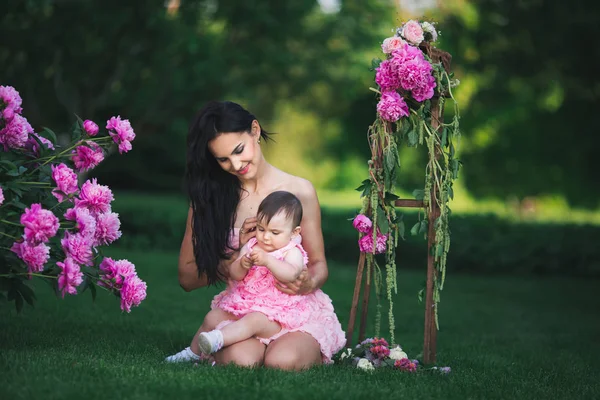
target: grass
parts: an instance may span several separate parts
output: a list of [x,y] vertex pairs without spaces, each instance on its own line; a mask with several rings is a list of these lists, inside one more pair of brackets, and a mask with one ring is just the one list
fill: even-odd
[[[117,299],[101,291],[93,304],[89,294],[57,300],[44,283],[35,284],[38,300],[35,308],[28,307],[19,315],[6,303],[0,311],[0,399],[120,399],[185,398],[302,399],[422,398],[431,399],[509,399],[598,398],[600,394],[598,379],[600,368],[600,322],[597,317],[600,301],[596,293],[599,281],[561,278],[481,277],[456,274],[448,277],[440,311],[441,328],[438,341],[438,364],[453,368],[449,376],[426,374],[414,375],[381,369],[371,374],[338,365],[314,368],[300,373],[289,373],[275,370],[164,364],[161,359],[186,346],[208,308],[209,301],[216,292],[214,288],[185,293],[176,284],[176,253],[134,252],[110,248],[111,256],[129,259],[136,264],[140,275],[148,284],[148,298],[129,314],[121,314]],[[422,350],[423,307],[416,302],[416,294],[424,277],[422,273],[399,271],[399,294],[395,296],[396,338],[411,357]],[[330,264],[330,277],[324,289],[332,297],[342,323],[346,327],[354,281],[354,268]]]

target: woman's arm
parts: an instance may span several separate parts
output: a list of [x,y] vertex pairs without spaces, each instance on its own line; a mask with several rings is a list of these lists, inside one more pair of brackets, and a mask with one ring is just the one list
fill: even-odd
[[328,277],[328,269],[325,257],[324,246],[321,224],[321,213],[317,195],[313,185],[308,181],[304,180],[300,180],[301,184],[297,185],[298,189],[295,194],[301,201],[303,208],[303,217],[301,225],[302,245],[308,254],[309,260],[307,272],[301,274],[296,282],[283,285],[278,283],[278,288],[285,293],[292,294],[305,294],[310,293],[322,287]]
[[[185,233],[180,250],[178,266],[178,274],[180,286],[187,292],[206,286],[208,283],[205,273],[198,277],[198,270],[193,250],[192,233],[192,217],[193,211],[191,207],[189,208]],[[221,262],[219,268],[227,277],[230,264],[238,258],[239,252],[234,252],[229,260],[224,260]]]

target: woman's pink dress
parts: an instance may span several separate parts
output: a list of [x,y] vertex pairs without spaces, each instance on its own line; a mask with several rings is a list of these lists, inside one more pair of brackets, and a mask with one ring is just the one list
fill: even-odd
[[[215,296],[211,304],[211,308],[218,308],[240,317],[252,312],[260,312],[267,316],[270,320],[278,322],[282,328],[280,332],[269,338],[259,338],[261,342],[268,345],[272,341],[289,332],[304,332],[309,334],[319,343],[324,362],[329,363],[333,354],[337,353],[346,344],[345,336],[335,312],[330,298],[321,289],[307,295],[287,295],[276,288],[274,275],[265,267],[254,265],[248,272],[245,278],[240,281],[229,280],[227,289]],[[278,259],[283,260],[288,250],[296,246],[303,254],[305,263],[309,262],[307,255],[300,243],[292,241],[282,249],[269,253]],[[252,238],[247,244],[249,252],[256,244],[256,239]]]

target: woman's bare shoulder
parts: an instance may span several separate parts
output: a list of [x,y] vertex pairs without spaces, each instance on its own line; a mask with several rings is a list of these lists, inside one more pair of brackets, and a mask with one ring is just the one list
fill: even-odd
[[296,176],[283,172],[285,177],[284,184],[281,190],[286,190],[292,193],[298,197],[302,201],[316,201],[317,197],[315,189],[313,185],[309,180]]

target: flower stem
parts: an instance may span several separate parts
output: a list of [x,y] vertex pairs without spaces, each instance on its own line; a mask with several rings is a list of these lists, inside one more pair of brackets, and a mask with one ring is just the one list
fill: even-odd
[[16,226],[17,226],[21,227],[22,225],[2,219],[0,219],[0,222],[11,225]]
[[0,234],[13,239],[18,240],[18,238],[11,235],[7,234],[3,232],[0,232]]

